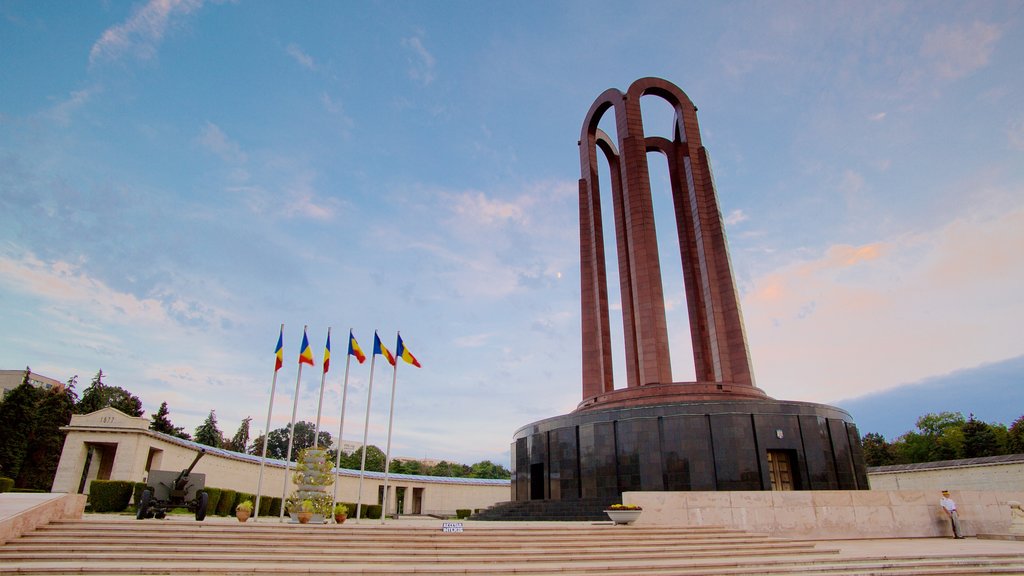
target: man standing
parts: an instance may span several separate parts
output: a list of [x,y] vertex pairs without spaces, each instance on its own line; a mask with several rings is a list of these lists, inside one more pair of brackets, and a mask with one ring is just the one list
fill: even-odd
[[964,537],[962,532],[955,502],[950,498],[950,494],[948,490],[943,490],[940,505],[951,519],[952,526],[954,534],[954,538],[959,539],[963,539]]

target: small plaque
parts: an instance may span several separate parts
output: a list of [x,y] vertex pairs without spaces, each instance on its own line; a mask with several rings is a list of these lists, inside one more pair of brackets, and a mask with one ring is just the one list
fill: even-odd
[[464,526],[462,522],[444,522],[442,525],[442,532],[449,533],[453,533],[458,532],[460,533],[464,531]]

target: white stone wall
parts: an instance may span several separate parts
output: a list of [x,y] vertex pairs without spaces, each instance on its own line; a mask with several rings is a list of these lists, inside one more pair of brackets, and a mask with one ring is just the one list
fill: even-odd
[[[66,430],[67,435],[54,483],[53,492],[77,493],[84,467],[88,444],[117,445],[110,476],[111,480],[145,481],[145,468],[151,448],[161,451],[159,457],[154,459],[153,469],[179,471],[189,467],[198,451],[195,445],[148,431],[148,419],[131,417],[109,407],[88,415],[75,415]],[[406,507],[411,506],[414,487],[423,489],[421,512],[425,514],[453,514],[460,508],[484,508],[511,499],[511,487],[508,481],[479,482],[474,480],[397,475],[389,477],[390,510],[394,511],[394,495],[398,486],[406,489]],[[256,493],[259,482],[260,470],[258,459],[221,450],[209,450],[193,469],[193,473],[204,473],[206,486]],[[295,464],[291,464],[287,477],[283,463],[269,460],[264,467],[262,489],[263,497],[279,497],[290,495],[296,488],[291,479]],[[359,471],[343,470],[336,480],[338,501],[356,502],[359,495]],[[367,504],[377,503],[379,489],[384,483],[382,474],[367,472],[362,483],[362,503]],[[95,457],[89,475],[94,478],[99,467]],[[327,493],[334,494],[334,486],[327,486]]]
[[[636,524],[663,525],[721,526],[788,537],[812,537],[822,539],[836,539],[952,536],[950,521],[938,504],[941,494],[935,490],[919,491],[886,491],[867,490],[857,491],[626,492],[622,502],[641,505],[643,513]],[[955,502],[966,534],[972,536],[982,533],[1006,533],[1011,525],[1009,500],[1024,501],[1024,492],[985,492],[952,490],[951,496]]]
[[1024,462],[1002,462],[998,463],[975,465],[961,465],[942,468],[906,470],[888,472],[868,471],[869,482],[872,490],[940,490],[1007,491],[1024,490]]

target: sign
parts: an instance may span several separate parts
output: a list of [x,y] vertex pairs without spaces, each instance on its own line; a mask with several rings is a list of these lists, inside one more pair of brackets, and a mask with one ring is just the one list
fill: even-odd
[[452,533],[456,532],[460,533],[464,531],[464,526],[462,522],[444,522],[442,525],[442,532],[448,533]]

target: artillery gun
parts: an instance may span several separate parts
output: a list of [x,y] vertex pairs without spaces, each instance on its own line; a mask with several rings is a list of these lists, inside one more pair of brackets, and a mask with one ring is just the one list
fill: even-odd
[[151,470],[148,480],[148,487],[143,490],[137,508],[137,519],[154,518],[160,519],[165,517],[167,512],[175,508],[184,507],[195,514],[196,521],[203,521],[207,512],[208,494],[203,491],[205,484],[205,474],[191,472],[207,451],[202,448],[188,468],[179,472],[160,470]]

